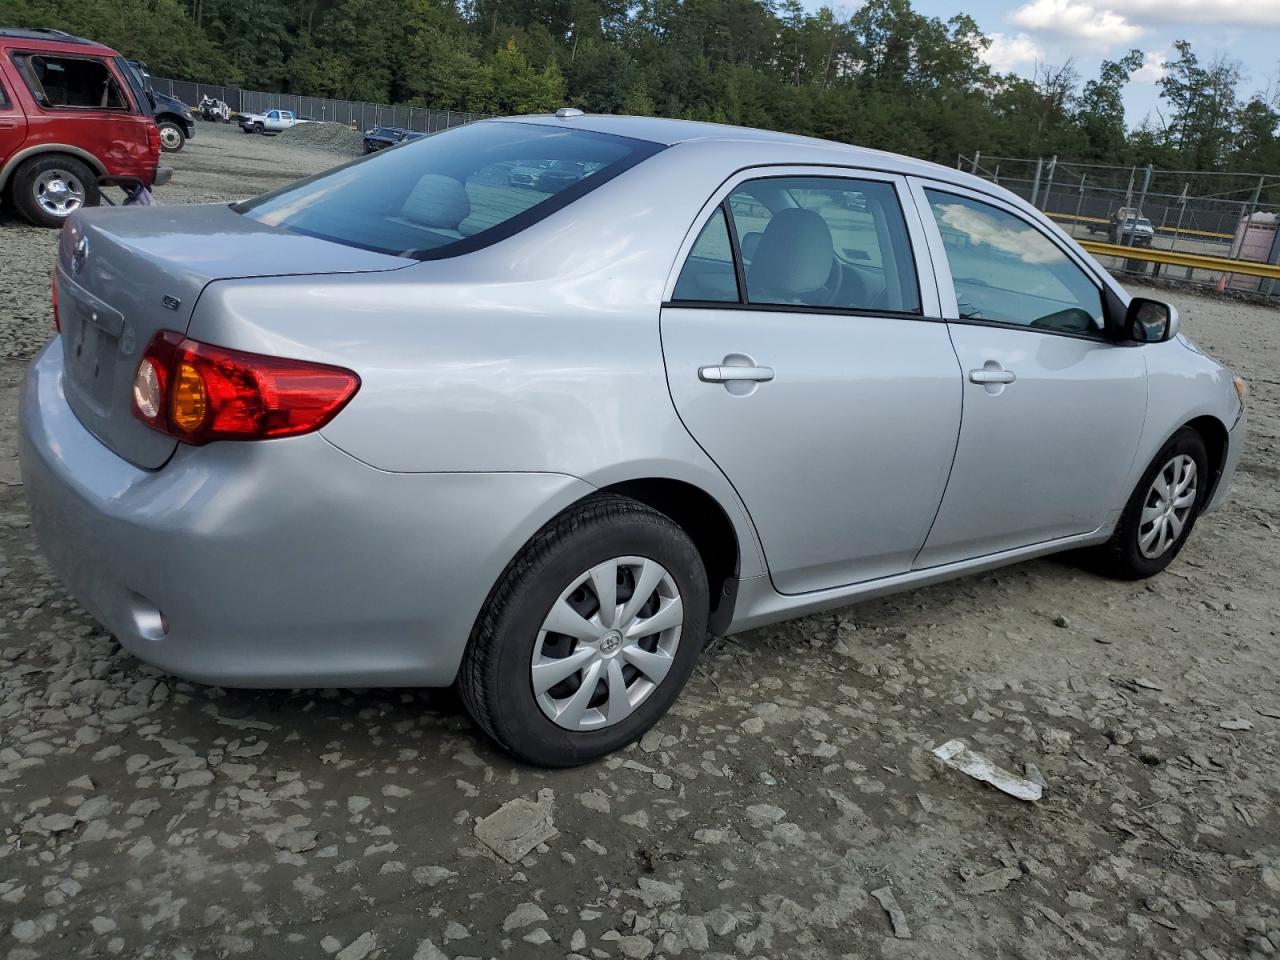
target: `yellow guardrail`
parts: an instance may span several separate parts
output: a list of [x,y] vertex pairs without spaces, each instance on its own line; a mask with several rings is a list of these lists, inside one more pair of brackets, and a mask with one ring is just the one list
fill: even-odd
[[1109,256],[1226,273],[1232,273],[1280,280],[1280,265],[1231,259],[1213,256],[1145,247],[1134,247],[1084,240],[1078,240],[1079,245],[1094,255]]
[[[1234,234],[1226,233],[1185,228],[1170,227],[1166,224],[1154,227],[1157,232],[1169,234],[1204,237],[1225,240],[1233,240]],[[1053,219],[1063,221],[1103,224],[1109,225],[1111,221],[1107,219],[1089,216],[1076,216],[1072,214],[1056,212],[1048,212],[1048,216]]]

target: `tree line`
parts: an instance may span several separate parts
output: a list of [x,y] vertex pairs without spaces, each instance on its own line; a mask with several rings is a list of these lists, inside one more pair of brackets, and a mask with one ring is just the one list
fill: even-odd
[[916,12],[908,0],[869,0],[848,17],[824,7],[812,13],[793,0],[0,0],[0,23],[53,27],[93,37],[147,62],[156,75],[281,92],[499,114],[544,111],[568,104],[593,112],[663,115],[763,127],[876,147],[946,163],[975,151],[1006,156],[1058,155],[1064,159],[1210,171],[1280,171],[1280,97],[1272,90],[1244,94],[1241,65],[1222,57],[1203,63],[1189,42],[1180,42],[1160,84],[1160,114],[1132,130],[1125,126],[1123,91],[1144,60],[1139,50],[1102,63],[1096,77],[1082,78],[1073,64],[1039,68],[1031,79],[997,72],[983,60],[990,41],[965,13],[945,20]]

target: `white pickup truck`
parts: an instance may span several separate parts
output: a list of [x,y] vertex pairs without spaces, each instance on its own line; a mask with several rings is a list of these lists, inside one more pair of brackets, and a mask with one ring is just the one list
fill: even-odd
[[278,133],[291,128],[299,124],[312,122],[297,118],[292,111],[273,109],[264,113],[252,114],[240,114],[238,121],[242,129],[247,134],[260,133]]

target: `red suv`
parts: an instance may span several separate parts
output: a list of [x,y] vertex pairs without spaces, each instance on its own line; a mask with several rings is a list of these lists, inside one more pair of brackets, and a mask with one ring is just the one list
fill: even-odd
[[53,30],[0,28],[0,195],[9,198],[17,211],[34,224],[57,227],[77,208],[98,204],[101,184],[154,186],[168,181],[171,170],[157,166],[162,146],[147,94],[120,54],[102,45]]

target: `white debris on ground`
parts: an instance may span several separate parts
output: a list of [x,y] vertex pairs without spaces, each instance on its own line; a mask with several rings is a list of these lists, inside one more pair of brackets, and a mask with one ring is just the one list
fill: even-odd
[[935,756],[948,766],[958,770],[975,779],[985,782],[1010,795],[1026,801],[1038,801],[1042,795],[1043,784],[1017,776],[998,766],[988,758],[968,748],[963,740],[952,739],[932,751]]
[[[57,236],[0,219],[0,606],[0,955],[4,960],[209,957],[480,958],[920,960],[939,958],[1259,960],[1280,951],[1280,823],[1275,815],[1280,733],[1275,570],[1280,562],[1280,330],[1274,311],[1174,292],[1188,334],[1251,380],[1251,439],[1229,508],[1198,523],[1190,546],[1164,576],[1139,584],[1104,581],[1064,561],[1039,561],[714,642],[670,715],[637,745],[587,768],[534,770],[495,751],[447,691],[361,690],[234,691],[168,677],[128,656],[69,597],[38,555],[14,463],[14,421],[22,364],[52,333],[47,280]],[[157,201],[232,200],[334,164],[333,154],[201,123]],[[554,790],[556,837],[508,864],[475,836],[476,820]],[[943,765],[930,751],[950,738],[1052,787],[1035,803],[1017,803]],[[892,915],[871,892],[888,891],[913,939],[898,939]]]
[[524,798],[513,799],[488,816],[477,820],[474,830],[475,837],[495,853],[511,864],[518,863],[535,849],[559,835],[552,821],[554,794],[551,789],[539,790],[537,802],[532,802]]

